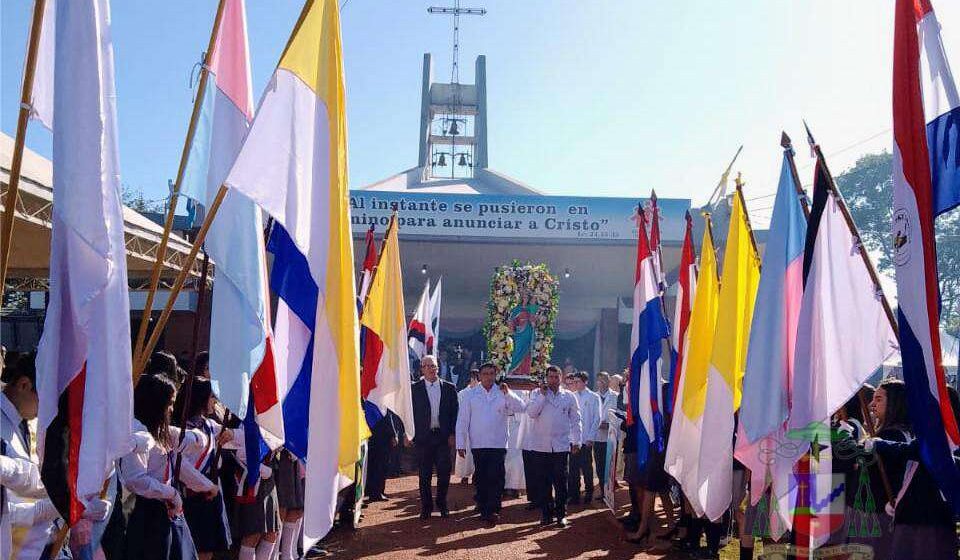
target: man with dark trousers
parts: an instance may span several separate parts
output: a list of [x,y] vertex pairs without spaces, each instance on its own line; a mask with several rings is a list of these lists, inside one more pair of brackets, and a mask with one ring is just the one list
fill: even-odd
[[534,469],[541,482],[537,491],[542,513],[541,525],[547,525],[554,521],[559,527],[567,527],[569,523],[566,517],[568,459],[571,453],[578,453],[582,442],[582,423],[579,405],[574,393],[561,387],[561,372],[557,366],[551,365],[546,370],[545,383],[530,392],[530,400],[525,409],[530,419],[526,435],[526,446],[530,451],[535,463]]
[[[392,448],[396,446],[398,433],[391,414],[386,414],[377,420],[371,429],[371,436],[368,441],[367,476],[364,490],[369,502],[383,501],[387,499],[385,492],[385,483],[389,472],[390,454]],[[365,412],[369,409],[365,406]],[[368,422],[372,421],[368,416]]]
[[421,501],[420,519],[429,519],[434,507],[431,484],[434,468],[437,473],[437,492],[435,504],[442,517],[448,517],[447,494],[452,467],[451,453],[455,443],[456,424],[458,413],[458,397],[455,385],[438,377],[439,370],[436,357],[428,355],[421,359],[421,372],[423,377],[412,385],[412,401],[415,427],[414,444],[417,453],[419,473],[419,486]]
[[497,367],[494,363],[485,363],[480,368],[480,384],[464,391],[457,422],[457,452],[460,458],[466,458],[468,441],[475,465],[474,479],[476,503],[481,515],[481,519],[492,525],[498,524],[505,481],[505,461],[508,438],[508,422],[510,417],[523,412],[525,405],[519,397],[511,391],[505,380],[496,385]]

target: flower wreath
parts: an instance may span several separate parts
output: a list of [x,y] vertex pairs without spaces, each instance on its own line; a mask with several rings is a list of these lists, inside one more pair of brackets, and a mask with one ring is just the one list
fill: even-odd
[[552,352],[559,295],[559,282],[551,275],[546,264],[522,263],[515,259],[511,264],[497,267],[492,278],[490,296],[487,306],[487,316],[483,330],[488,346],[489,359],[505,372],[510,365],[513,349],[512,331],[509,322],[510,312],[521,304],[524,296],[529,297],[529,303],[537,306],[534,325],[535,338],[531,359],[531,377],[539,377],[544,374]]

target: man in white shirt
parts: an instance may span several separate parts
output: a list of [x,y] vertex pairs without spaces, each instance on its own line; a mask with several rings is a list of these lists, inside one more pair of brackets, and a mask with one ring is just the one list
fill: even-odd
[[[469,437],[465,443],[467,453],[462,457],[458,454],[455,460],[454,467],[454,476],[459,477],[461,484],[465,485],[469,482],[469,478],[474,474],[474,465],[472,455],[470,451]],[[458,401],[461,406],[466,393],[479,384],[479,371],[475,369],[469,372],[469,381],[467,386],[458,392]],[[464,442],[458,442],[458,447],[464,445]]]
[[524,410],[524,403],[503,381],[496,387],[497,366],[492,363],[485,363],[480,368],[480,385],[466,391],[460,404],[456,429],[457,451],[459,457],[465,457],[467,441],[469,442],[475,466],[474,483],[476,489],[475,498],[482,519],[494,526],[498,521],[505,481],[505,460],[508,437],[508,421],[510,417]]
[[618,393],[610,388],[610,376],[606,371],[602,371],[596,375],[596,391],[601,400],[600,423],[593,445],[593,453],[599,487],[598,500],[603,500],[606,477],[606,456],[608,429],[609,428],[608,417],[609,411],[616,409]]
[[[0,490],[3,502],[0,506],[0,523],[2,558],[38,558],[51,533],[52,523],[58,516],[57,510],[46,495],[38,478],[34,478],[32,465],[37,466],[32,452],[33,436],[29,422],[37,417],[38,401],[35,384],[35,372],[31,357],[21,357],[18,362],[3,372],[3,389],[0,395],[0,454],[16,461],[17,471],[30,471],[28,485],[13,484]],[[10,542],[11,526],[27,529],[18,541]],[[7,467],[14,466],[5,461]],[[17,486],[26,492],[19,492]]]
[[598,395],[586,387],[589,377],[585,371],[574,373],[572,382],[580,409],[582,425],[582,447],[577,451],[571,453],[569,461],[568,492],[570,504],[581,504],[580,482],[582,476],[584,492],[584,503],[589,504],[593,498],[594,484],[593,447],[600,424],[601,401]]
[[551,365],[546,369],[545,384],[532,391],[526,410],[530,420],[523,448],[530,450],[535,463],[534,470],[541,483],[538,492],[542,514],[541,525],[549,525],[554,519],[560,527],[567,527],[569,523],[566,518],[567,484],[567,466],[569,453],[579,451],[582,440],[581,416],[577,400],[573,393],[561,387],[561,372],[557,366]]

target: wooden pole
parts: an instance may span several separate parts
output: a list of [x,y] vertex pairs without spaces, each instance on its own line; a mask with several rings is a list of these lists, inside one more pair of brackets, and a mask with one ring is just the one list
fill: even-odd
[[192,247],[184,261],[180,271],[171,289],[165,306],[149,338],[143,347],[141,353],[134,356],[133,373],[134,384],[136,384],[146,364],[147,358],[152,352],[158,342],[160,337],[171,314],[176,300],[196,259],[198,253],[205,239],[207,233],[228,191],[226,185],[221,185],[209,208]]
[[782,132],[781,141],[781,145],[785,150],[795,187],[805,218],[809,218],[810,210],[808,199],[799,177],[795,161],[795,154],[790,137],[788,136],[786,132]]
[[747,211],[742,189],[745,182],[742,181],[742,175],[739,171],[736,178],[736,192],[740,202],[749,234],[752,248],[755,256],[759,261],[760,255],[756,241],[754,231]]
[[162,235],[151,274],[150,285],[142,313],[133,353],[135,357],[142,353],[144,341],[146,338],[154,301],[170,235],[172,230],[176,208],[189,154],[192,146],[209,78],[209,67],[211,63],[220,26],[222,21],[226,0],[220,0],[200,73],[197,93],[188,127],[186,138],[183,146],[178,170],[171,194]]
[[[199,348],[199,339],[203,317],[203,310],[205,301],[207,278],[209,267],[209,254],[204,251],[202,268],[193,328],[192,353],[192,363],[183,386],[183,405],[178,423],[180,429],[179,440],[177,449],[181,449],[186,433],[188,419],[188,411],[192,398],[195,377],[197,376],[197,356]],[[182,461],[182,453],[178,451],[174,467],[173,479],[174,483],[179,483]]]
[[21,98],[7,191],[0,229],[0,295],[4,290],[6,277],[11,251],[16,209],[18,198],[26,131],[32,108],[33,87],[46,0],[35,0],[21,93]]
[[817,165],[821,167],[828,180],[828,187],[834,196],[843,217],[852,235],[856,238],[858,245],[858,251],[872,281],[894,334],[899,342],[899,328],[891,306],[883,291],[878,275],[847,205],[827,165],[819,144],[814,144],[814,148],[817,158]]
[[[868,254],[857,227],[826,163],[825,158],[819,145],[815,142],[808,126],[804,123],[808,137],[817,159],[817,165],[826,176],[828,189],[831,191],[851,234],[856,238],[858,245],[858,250],[880,300],[893,332],[899,343],[899,329],[891,307],[881,287],[877,273]],[[893,491],[882,460],[878,454],[877,459],[878,470],[886,493],[888,502],[892,503],[894,499]],[[868,407],[862,394],[858,388],[858,398],[868,433],[871,437],[875,435],[875,429],[870,419]]]
[[740,153],[742,152],[743,146],[741,145],[723,173],[718,183],[708,201],[707,206],[712,206],[714,203],[714,198],[719,194],[726,183],[730,172]]

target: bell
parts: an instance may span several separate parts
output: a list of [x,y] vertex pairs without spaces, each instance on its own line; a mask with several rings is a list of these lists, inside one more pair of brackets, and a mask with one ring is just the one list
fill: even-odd
[[468,165],[465,156],[465,154],[460,154],[460,157],[458,163],[459,166],[463,167]]
[[441,153],[437,164],[441,167],[446,167],[446,165],[445,154]]
[[448,132],[449,135],[454,135],[454,136],[459,134],[459,130],[457,120],[453,120]]

